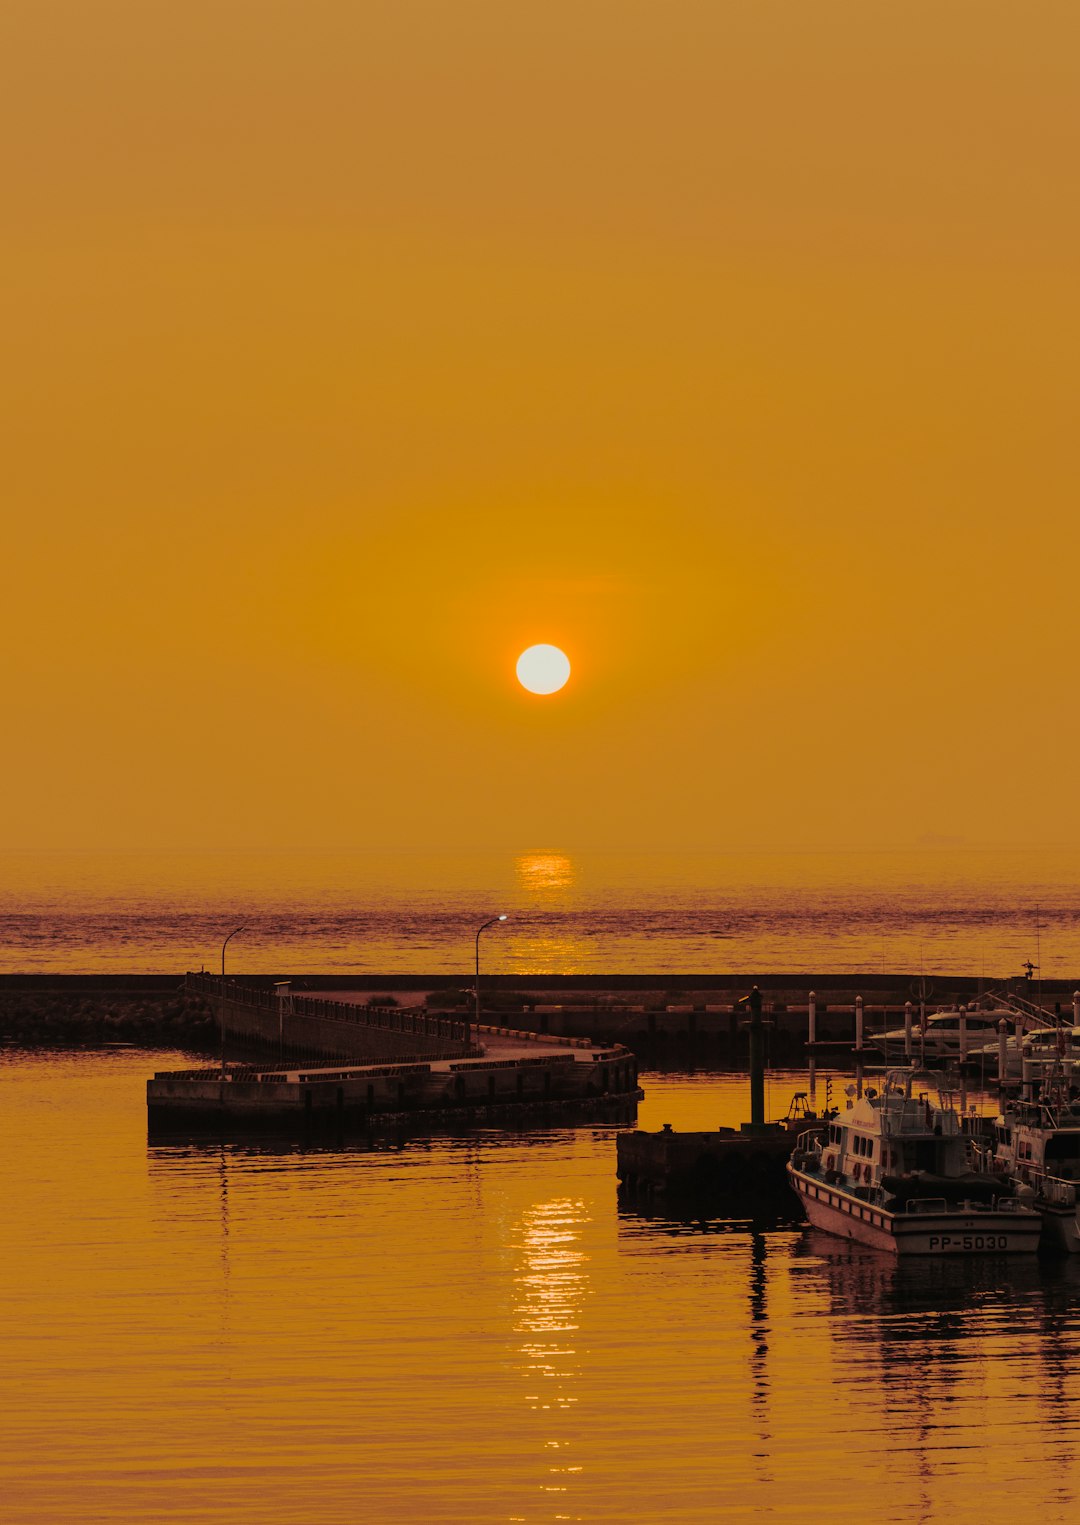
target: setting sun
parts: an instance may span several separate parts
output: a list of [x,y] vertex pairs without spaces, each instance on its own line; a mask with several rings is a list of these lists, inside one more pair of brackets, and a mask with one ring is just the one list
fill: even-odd
[[516,666],[517,677],[522,686],[534,694],[545,695],[559,691],[564,687],[570,675],[571,665],[565,653],[559,648],[549,644],[538,644],[528,648],[519,656]]

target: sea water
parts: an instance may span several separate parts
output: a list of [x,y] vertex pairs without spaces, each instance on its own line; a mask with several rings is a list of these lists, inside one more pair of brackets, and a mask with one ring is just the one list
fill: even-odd
[[[196,1525],[553,1525],[557,1522],[866,1521],[1073,1520],[1080,1490],[1080,1264],[1029,1257],[904,1264],[810,1231],[785,1212],[758,1220],[650,1215],[618,1201],[612,1128],[489,1130],[354,1147],[148,1146],[143,1097],[146,1077],[189,1056],[138,1051],[8,1052],[0,1072],[0,1155],[4,1162],[4,1250],[0,1265],[1,1373],[0,1519],[15,1525],[145,1525],[148,1521]],[[746,1116],[743,1076],[646,1076],[642,1126],[711,1127]],[[770,1110],[782,1110],[801,1075],[770,1076]]]
[[245,928],[229,947],[229,969],[236,973],[466,973],[473,968],[475,928],[493,914],[509,918],[484,934],[483,968],[500,973],[907,972],[1018,975],[1025,960],[1040,965],[1043,978],[1071,978],[1080,971],[1080,879],[1072,852],[916,850],[887,853],[603,855],[546,851],[477,855],[0,853],[0,971],[167,971],[219,967],[222,940],[235,926]]

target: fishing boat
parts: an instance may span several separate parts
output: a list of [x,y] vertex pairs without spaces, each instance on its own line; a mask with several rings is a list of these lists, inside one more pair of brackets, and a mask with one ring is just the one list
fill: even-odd
[[1006,1180],[1026,1194],[1042,1219],[1044,1244],[1067,1253],[1080,1253],[1080,1206],[1076,1197],[1080,1183],[1080,1108],[1063,1070],[1059,1069],[1041,1082],[1038,1098],[1033,1100],[1031,1079],[1025,1082],[1026,1097],[1009,1103],[995,1122],[992,1144],[980,1152],[982,1166],[991,1176]]
[[912,1069],[887,1072],[883,1090],[868,1089],[825,1127],[802,1132],[786,1170],[812,1226],[899,1255],[954,1256],[958,1255],[1034,1253],[1043,1227],[1039,1212],[1018,1196],[1008,1177],[973,1168],[971,1146],[980,1120],[961,1116],[937,1073]]

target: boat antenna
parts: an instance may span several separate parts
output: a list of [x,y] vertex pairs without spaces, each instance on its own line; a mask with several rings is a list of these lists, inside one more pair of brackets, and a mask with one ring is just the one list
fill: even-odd
[[1043,1007],[1041,955],[1041,924],[1040,905],[1036,901],[1035,910],[1036,950],[1037,949],[1036,967],[1038,975],[1037,991],[1040,1014],[1043,1014]]

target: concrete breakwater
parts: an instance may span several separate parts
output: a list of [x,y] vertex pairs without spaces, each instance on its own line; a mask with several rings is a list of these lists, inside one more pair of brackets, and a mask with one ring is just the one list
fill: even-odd
[[420,1061],[386,1065],[262,1069],[246,1066],[158,1073],[147,1084],[148,1121],[152,1134],[201,1132],[207,1129],[321,1131],[503,1121],[514,1114],[548,1118],[562,1113],[632,1123],[640,1094],[635,1056],[620,1048],[569,1051],[555,1045],[520,1053],[511,1040],[500,1047],[488,1038],[485,1054],[469,1059]]
[[461,1058],[477,1052],[467,1022],[460,1016],[429,1011],[426,1007],[409,1009],[371,1003],[362,993],[295,993],[290,982],[279,982],[269,989],[239,981],[227,981],[200,973],[187,976],[185,988],[191,996],[204,1000],[217,1015],[224,1045],[241,1039],[278,1059],[385,1062]]
[[[608,1115],[616,1106],[620,1121],[630,1121],[639,1093],[636,1057],[624,1047],[481,1024],[471,1029],[458,1017],[376,1007],[327,995],[295,996],[287,983],[268,991],[199,974],[188,977],[189,992],[218,1003],[224,1035],[221,1064],[216,1068],[157,1073],[147,1084],[147,1107],[152,1132],[273,1127],[313,1129],[380,1126],[405,1119],[492,1118],[505,1112],[570,1107],[587,1115]],[[276,1063],[250,1067],[228,1063],[224,1057],[229,1038],[236,1036],[277,1053]],[[296,1064],[289,1059],[299,1053],[321,1056],[315,1063]]]
[[[803,1055],[809,992],[816,992],[817,1037],[838,1044],[854,1038],[855,997],[863,997],[867,1033],[902,1024],[905,1001],[924,999],[930,1008],[973,1000],[991,988],[1031,998],[1036,988],[1026,979],[827,973],[808,974],[484,975],[484,1012],[490,1021],[515,1029],[623,1043],[658,1065],[681,1063],[691,1052],[697,1062],[738,1063],[745,1057],[746,1042],[737,1001],[756,983],[763,993],[772,1062],[793,1061]],[[199,989],[175,974],[0,975],[0,1037],[22,1043],[125,1041],[216,1050],[219,1014],[216,977],[203,975]],[[236,983],[271,997],[277,984],[289,980],[295,999],[324,995],[384,1014],[369,1030],[394,1032],[395,1012],[427,1015],[429,1037],[445,1042],[453,1030],[460,1039],[473,997],[469,976],[381,974],[342,975],[238,975]],[[1079,979],[1043,982],[1042,999],[1049,1010],[1067,1011]]]

